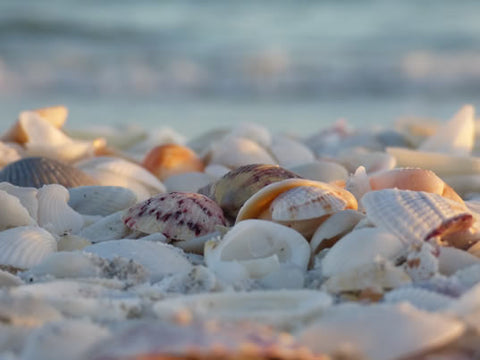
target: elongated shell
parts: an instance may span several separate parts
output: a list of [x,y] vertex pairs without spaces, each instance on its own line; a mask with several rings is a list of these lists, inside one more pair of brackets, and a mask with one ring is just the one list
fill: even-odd
[[127,208],[135,204],[137,200],[137,198],[134,192],[124,187],[110,186],[83,186],[69,189],[69,196],[68,205],[81,214],[90,215],[100,215],[105,216]]
[[29,157],[17,161],[8,165],[0,171],[0,181],[5,181],[18,186],[38,188],[47,184],[59,184],[68,187],[73,187],[87,185],[94,185],[96,181],[82,171],[74,167],[56,160],[40,157]]
[[130,228],[150,234],[156,232],[161,232],[170,239],[177,240],[186,240],[213,232],[216,225],[225,225],[225,221],[222,210],[215,202],[203,195],[194,193],[189,193],[171,192],[173,193],[160,194],[144,201],[130,208],[123,217],[124,223]]
[[20,269],[27,269],[38,264],[49,254],[57,250],[57,242],[51,234],[42,228],[35,226],[21,226],[0,232],[0,265],[5,265]]
[[300,177],[292,172],[276,165],[262,164],[249,164],[238,168],[229,172],[212,185],[210,196],[215,202],[217,202],[224,211],[226,216],[235,217],[243,204],[254,194],[264,187],[275,182],[291,178]]
[[420,191],[416,191],[392,189],[386,189],[377,191],[371,191],[363,196],[362,203],[366,210],[367,217],[373,224],[394,234],[407,243],[411,243],[415,241],[423,241],[437,236],[442,237],[449,234],[466,230],[473,224],[473,214],[462,204],[443,197],[439,195]]

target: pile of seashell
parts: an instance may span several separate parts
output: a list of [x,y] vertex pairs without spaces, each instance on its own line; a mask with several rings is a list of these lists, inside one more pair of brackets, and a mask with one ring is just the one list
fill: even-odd
[[340,121],[305,139],[271,132],[260,125],[245,123],[230,129],[217,129],[187,141],[173,131],[148,132],[137,128],[70,131],[63,129],[69,111],[61,106],[21,112],[16,123],[0,137],[0,360],[105,359],[375,359],[479,359],[480,355],[480,160],[473,106],[466,105],[448,122],[400,120],[393,129],[355,130]]

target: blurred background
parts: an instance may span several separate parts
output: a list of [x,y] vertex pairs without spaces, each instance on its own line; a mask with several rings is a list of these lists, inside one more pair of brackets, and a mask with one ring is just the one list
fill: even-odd
[[247,121],[302,135],[314,131],[343,117],[352,125],[375,124],[389,125],[400,116],[415,115],[448,119],[465,103],[480,104],[480,1],[421,0],[263,1],[248,0],[172,1],[146,0],[0,0],[0,116],[2,128],[11,124],[20,110],[64,103],[71,111],[67,127],[79,128],[89,124],[116,124],[133,122],[146,127],[168,126],[188,136],[213,127]]

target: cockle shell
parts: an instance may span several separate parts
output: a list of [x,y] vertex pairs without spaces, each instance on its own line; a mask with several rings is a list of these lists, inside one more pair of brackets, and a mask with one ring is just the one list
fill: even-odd
[[394,234],[408,244],[417,241],[424,241],[436,237],[441,237],[470,228],[473,222],[473,214],[462,204],[443,197],[441,195],[418,191],[391,189],[372,191],[364,195],[361,201],[365,208],[367,217],[373,224]]
[[305,290],[267,290],[263,291],[241,292],[229,292],[193,295],[163,300],[156,303],[153,308],[156,315],[162,319],[173,319],[182,313],[189,312],[193,318],[206,319],[217,319],[229,322],[251,320],[265,324],[271,325],[279,329],[292,329],[321,315],[325,309],[331,305],[333,299],[326,293],[321,291]]
[[137,200],[135,193],[131,190],[124,187],[112,186],[83,186],[79,187],[68,189],[69,195],[68,205],[80,214],[91,215],[98,215],[105,216],[127,208],[135,204]]
[[145,157],[142,164],[145,168],[155,175],[158,179],[162,181],[171,176],[187,172],[201,172],[204,168],[204,163],[193,150],[185,146],[176,144],[166,144],[153,147]]
[[38,190],[37,199],[38,197],[38,224],[53,233],[58,235],[65,234],[76,233],[80,231],[84,224],[84,220],[82,216],[71,208],[68,204],[69,194],[68,190],[63,186],[56,184],[49,185],[45,185]]
[[4,181],[18,186],[38,188],[47,184],[59,184],[68,187],[73,187],[87,185],[93,185],[97,182],[91,177],[82,171],[72,166],[59,161],[42,157],[30,157],[19,160],[8,165],[0,171],[0,181]]
[[228,231],[219,242],[210,241],[205,244],[205,259],[207,266],[215,272],[217,276],[232,282],[246,278],[259,279],[279,270],[282,265],[291,265],[305,273],[310,259],[310,249],[308,243],[301,234],[287,227],[264,220],[251,219],[240,222]]
[[6,192],[7,191],[0,190],[0,231],[10,228],[19,226],[32,225],[36,225],[35,219],[31,217],[27,209],[23,206],[18,198]]
[[230,171],[212,185],[209,196],[222,207],[226,216],[232,217],[236,216],[241,206],[254,194],[264,187],[275,182],[291,178],[296,178],[300,176],[277,165],[261,164],[249,164]]
[[27,269],[38,264],[49,254],[57,250],[57,243],[54,237],[48,231],[36,226],[20,226],[0,232],[0,265],[4,265],[19,269]]
[[374,360],[394,360],[414,355],[430,349],[446,345],[460,337],[464,331],[465,327],[461,321],[441,314],[430,313],[418,310],[407,304],[374,304],[367,306],[349,303],[329,308],[318,321],[299,334],[300,342],[316,353],[334,355],[339,353],[348,358],[362,358]]
[[303,179],[289,179],[271,184],[263,188],[248,199],[240,209],[236,219],[236,223],[246,219],[258,218],[271,220],[286,225],[295,229],[301,233],[309,239],[320,223],[324,221],[326,216],[345,209],[357,209],[357,202],[353,195],[347,191],[337,186],[326,183]]
[[216,225],[225,225],[225,220],[221,208],[212,200],[203,195],[194,193],[189,193],[171,192],[173,193],[160,194],[144,201],[128,209],[123,217],[123,221],[129,228],[149,234],[156,232],[161,232],[167,237],[173,240],[188,240],[214,231]]

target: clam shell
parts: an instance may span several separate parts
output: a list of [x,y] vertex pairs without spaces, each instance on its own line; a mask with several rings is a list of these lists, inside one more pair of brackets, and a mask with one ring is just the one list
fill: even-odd
[[30,157],[19,160],[8,165],[0,171],[0,181],[5,181],[18,186],[39,188],[44,185],[49,184],[59,184],[68,187],[73,187],[87,185],[93,185],[97,182],[91,177],[80,170],[74,167],[55,160],[42,157]]
[[167,237],[174,240],[186,240],[213,232],[216,225],[225,225],[225,221],[222,210],[215,202],[203,195],[194,193],[189,193],[171,192],[173,193],[160,194],[134,206],[128,209],[122,219],[129,228],[149,234],[156,232],[161,232]]
[[361,201],[366,211],[367,217],[372,223],[381,228],[391,232],[407,243],[428,240],[437,236],[441,237],[470,228],[473,222],[473,215],[464,205],[436,194],[418,191],[391,189],[372,191],[364,195]]
[[0,189],[0,231],[10,228],[19,226],[32,225],[36,225],[35,219],[31,217],[27,209],[23,206],[18,198]]
[[4,191],[13,196],[17,197],[22,205],[26,208],[29,214],[33,219],[37,220],[38,208],[38,202],[37,195],[38,191],[36,188],[28,187],[21,187],[13,185],[7,182],[0,182],[0,190]]
[[84,220],[82,216],[71,208],[68,204],[69,192],[65,187],[55,184],[45,185],[38,190],[37,199],[38,197],[38,224],[53,233],[58,235],[65,234],[76,233],[80,231],[84,224]]
[[80,214],[106,216],[118,211],[125,209],[135,204],[137,200],[135,193],[129,189],[123,187],[113,186],[80,186],[82,187],[70,188],[69,191],[69,196],[68,205]]
[[346,349],[350,349],[350,353],[344,354],[349,358],[356,357],[374,360],[391,360],[405,358],[428,350],[446,345],[460,337],[464,331],[465,327],[461,321],[439,314],[424,312],[406,304],[385,304],[364,306],[355,304],[345,304],[338,306],[332,307],[326,311],[319,321],[300,333],[299,338],[301,343],[316,353],[328,354],[333,355]]
[[240,321],[251,320],[270,325],[280,329],[292,329],[317,317],[332,304],[332,300],[329,295],[321,291],[303,290],[267,290],[265,291],[239,292],[231,293],[230,292],[193,295],[177,298],[167,299],[156,303],[153,308],[156,315],[163,319],[173,319],[183,312],[190,312],[194,318],[205,319],[217,319],[223,321]]
[[290,171],[276,165],[262,164],[249,164],[238,168],[227,173],[222,178],[215,182],[211,189],[210,197],[221,206],[224,211],[226,216],[232,217],[236,216],[241,206],[254,194],[264,187],[275,182],[291,178],[296,178],[299,176]]
[[32,226],[21,226],[0,232],[0,264],[9,266],[20,269],[27,269],[38,264],[49,254],[57,250],[57,243],[54,237],[48,232],[40,227]]

